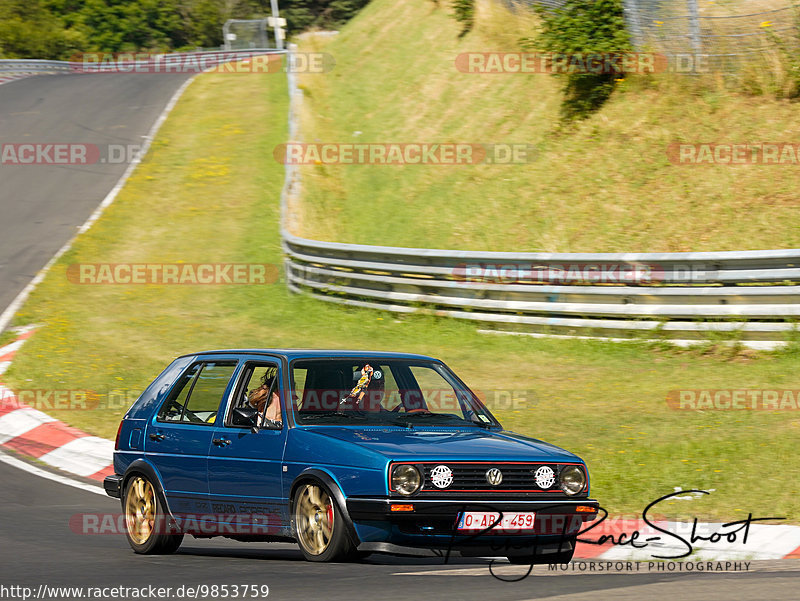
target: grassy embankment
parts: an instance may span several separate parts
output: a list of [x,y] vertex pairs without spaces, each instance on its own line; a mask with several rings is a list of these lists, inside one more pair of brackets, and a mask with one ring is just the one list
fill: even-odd
[[[531,144],[537,149],[530,164],[447,166],[314,165],[304,168],[303,234],[327,240],[404,246],[513,251],[585,252],[704,251],[800,247],[800,198],[796,184],[798,165],[676,165],[669,162],[666,148],[672,143],[730,143],[797,142],[798,104],[766,94],[752,97],[729,89],[714,77],[668,76],[632,77],[618,83],[616,92],[600,112],[571,129],[559,127],[560,82],[548,74],[480,74],[459,72],[455,58],[463,52],[520,51],[519,40],[534,34],[535,17],[506,13],[499,2],[479,1],[475,29],[462,39],[448,3],[375,0],[335,38],[304,39],[300,50],[319,50],[333,54],[337,66],[327,77],[311,74],[300,77],[305,94],[302,128],[305,142],[443,142]],[[748,74],[747,89],[765,88],[772,75],[766,63],[762,73]],[[776,51],[766,58],[777,62]]]

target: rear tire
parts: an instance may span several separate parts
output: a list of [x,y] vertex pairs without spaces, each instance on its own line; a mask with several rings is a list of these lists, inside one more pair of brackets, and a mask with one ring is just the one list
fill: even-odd
[[323,484],[313,480],[313,482],[305,482],[298,487],[293,498],[295,535],[298,545],[306,560],[317,562],[326,562],[348,560],[355,556],[355,546],[352,542],[348,533],[341,509],[335,499]]
[[122,506],[125,517],[126,531],[126,537],[133,551],[138,554],[167,554],[175,552],[179,547],[183,539],[183,534],[170,534],[166,533],[169,518],[160,492],[146,476],[139,474],[135,474],[127,481],[122,499]]

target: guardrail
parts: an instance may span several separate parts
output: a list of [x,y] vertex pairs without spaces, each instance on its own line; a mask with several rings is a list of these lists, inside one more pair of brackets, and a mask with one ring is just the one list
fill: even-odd
[[[800,315],[800,249],[681,253],[533,253],[465,251],[374,246],[319,241],[300,238],[289,231],[294,224],[293,205],[300,193],[299,169],[287,160],[281,203],[281,233],[287,283],[291,292],[307,292],[324,301],[403,313],[424,312],[482,323],[493,329],[551,335],[639,338],[658,337],[686,340],[733,336],[753,344],[783,342],[795,329]],[[289,140],[300,141],[296,116],[301,98],[294,74],[289,72]]]
[[[706,332],[740,332],[745,340],[782,340],[800,316],[800,285],[777,283],[800,279],[800,250],[727,253],[619,254],[486,253],[336,244],[303,239],[284,232],[287,282],[294,291],[306,290],[327,301],[404,312],[425,310],[452,317],[491,323],[542,333],[623,336],[658,328],[666,337],[697,338]],[[587,284],[583,281],[605,274],[618,281]],[[631,283],[623,282],[638,275],[643,277]],[[576,276],[575,284],[560,282]]]
[[[95,73],[129,71],[156,65],[163,68],[163,72],[170,72],[170,69],[180,67],[186,72],[191,67],[190,60],[197,59],[197,73],[203,69],[234,60],[274,53],[284,53],[285,51],[272,48],[256,49],[221,51],[214,50],[180,53],[148,54],[146,59],[123,60],[119,58],[129,55],[136,57],[137,53],[118,53],[114,60],[61,61],[29,59],[0,59],[0,73],[28,73],[32,74],[45,73]],[[96,53],[98,57],[110,58],[112,53]],[[93,56],[90,52],[87,57]]]
[[72,72],[69,62],[62,61],[15,59],[4,59],[0,61],[0,72],[22,73]]

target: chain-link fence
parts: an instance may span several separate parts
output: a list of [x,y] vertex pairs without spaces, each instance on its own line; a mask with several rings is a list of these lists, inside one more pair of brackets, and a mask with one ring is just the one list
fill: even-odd
[[[796,0],[622,0],[626,21],[633,45],[638,51],[651,51],[667,55],[680,71],[703,71],[726,72],[738,71],[742,66],[780,62],[793,55],[800,64],[800,3]],[[515,9],[536,4],[550,8],[561,8],[566,0],[502,0],[506,5]]]
[[224,44],[223,48],[228,51],[233,50],[262,49],[270,47],[269,43],[268,28],[268,19],[251,19],[247,20],[231,19],[226,22],[223,27]]
[[791,0],[740,0],[736,1],[692,0],[623,0],[626,19],[633,44],[637,49],[658,52],[674,57],[694,57],[695,67],[701,71],[731,71],[754,61],[777,60],[784,53],[797,53],[800,48],[798,12],[800,7]]

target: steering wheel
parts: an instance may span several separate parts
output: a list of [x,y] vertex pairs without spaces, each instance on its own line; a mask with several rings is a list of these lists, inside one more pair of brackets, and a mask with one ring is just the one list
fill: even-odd
[[187,409],[185,409],[184,413],[185,417],[187,417],[190,422],[195,423],[206,423],[206,420],[204,420],[191,411]]

